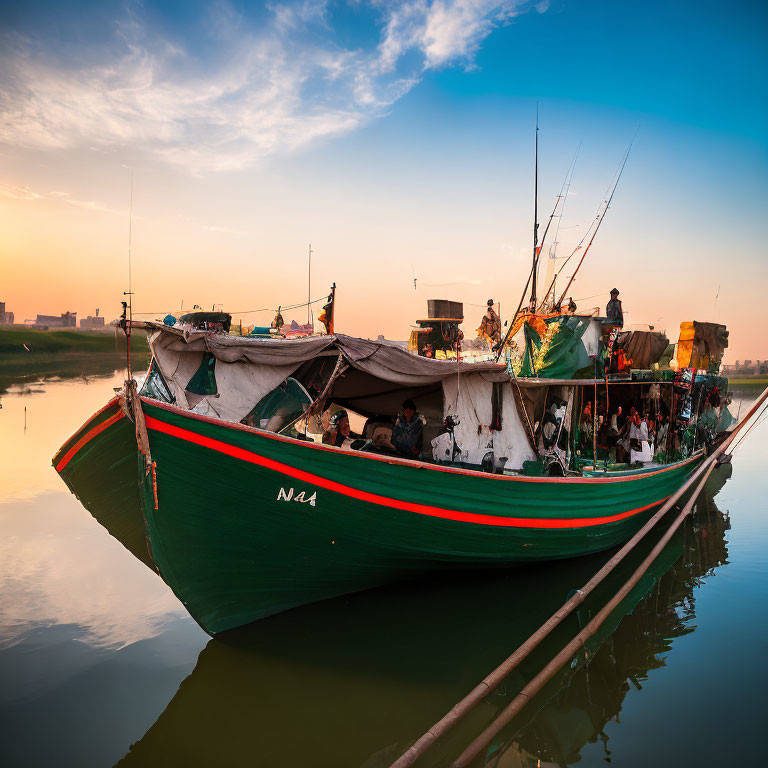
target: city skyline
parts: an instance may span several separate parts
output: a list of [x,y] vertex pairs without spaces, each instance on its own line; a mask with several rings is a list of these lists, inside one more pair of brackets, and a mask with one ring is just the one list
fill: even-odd
[[[81,318],[99,307],[110,322],[128,286],[128,216],[133,183],[131,238],[134,311],[155,316],[200,304],[238,311],[301,303],[307,297],[307,246],[313,243],[312,299],[338,285],[338,329],[346,333],[404,339],[429,298],[464,300],[468,338],[488,297],[501,302],[505,318],[515,308],[530,264],[533,209],[533,136],[537,101],[540,115],[539,221],[545,225],[573,155],[581,146],[561,226],[559,255],[567,254],[588,228],[631,139],[638,135],[611,209],[571,292],[580,308],[605,307],[611,287],[619,287],[630,323],[654,324],[675,341],[681,320],[726,322],[731,332],[726,361],[765,358],[765,346],[751,316],[767,273],[762,223],[767,187],[768,109],[765,98],[767,10],[755,1],[733,12],[713,2],[635,6],[592,2],[445,2],[154,3],[79,3],[66,10],[46,1],[1,10],[0,169],[2,299],[19,322],[41,313],[77,312]],[[267,324],[268,311],[242,316],[245,323]]]

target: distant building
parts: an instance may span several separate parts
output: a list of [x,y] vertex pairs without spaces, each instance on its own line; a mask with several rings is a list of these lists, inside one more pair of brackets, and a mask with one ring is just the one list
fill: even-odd
[[105,321],[104,317],[99,315],[99,310],[97,307],[95,316],[89,316],[86,318],[80,320],[80,326],[81,330],[105,330]]
[[6,306],[5,302],[0,302],[0,325],[14,325],[14,313],[6,310]]
[[66,312],[58,316],[50,316],[38,314],[35,323],[36,326],[41,327],[52,327],[77,328],[77,312]]

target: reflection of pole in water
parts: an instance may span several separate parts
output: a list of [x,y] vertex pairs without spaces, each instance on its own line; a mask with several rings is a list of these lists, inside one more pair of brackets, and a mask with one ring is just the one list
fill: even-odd
[[24,434],[26,434],[27,424],[27,408],[25,405],[24,410]]

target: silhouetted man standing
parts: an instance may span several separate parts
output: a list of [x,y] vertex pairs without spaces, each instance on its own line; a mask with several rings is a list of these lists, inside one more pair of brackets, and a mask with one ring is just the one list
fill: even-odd
[[620,327],[623,327],[623,315],[622,302],[618,299],[619,293],[618,289],[615,288],[610,291],[611,298],[606,308],[606,315],[609,321]]

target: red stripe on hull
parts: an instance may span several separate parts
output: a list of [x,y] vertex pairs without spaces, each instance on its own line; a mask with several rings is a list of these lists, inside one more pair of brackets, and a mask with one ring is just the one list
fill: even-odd
[[301,481],[359,500],[391,508],[444,519],[483,525],[506,527],[560,529],[567,528],[580,528],[616,522],[652,508],[664,502],[668,497],[644,506],[613,515],[599,517],[566,519],[556,518],[542,519],[520,518],[469,513],[399,500],[360,490],[310,473],[229,444],[167,423],[146,415],[146,424],[148,428],[168,435],[280,473]]
[[[366,461],[376,461],[407,466],[418,466],[423,470],[472,476],[480,476],[489,481],[520,483],[596,484],[615,483],[635,480],[637,476],[593,477],[547,477],[486,474],[480,471],[459,468],[445,465],[428,464],[395,456],[380,456],[338,447],[306,441],[298,441],[294,438],[257,428],[197,414],[170,404],[165,403],[142,396],[141,401],[147,403],[153,408],[160,409],[185,418],[213,425],[222,428],[257,435],[261,438],[297,444],[304,449],[347,454]],[[643,477],[650,477],[699,460],[704,452],[700,450],[689,458],[675,464],[662,467],[656,470],[644,472]]]
[[[67,465],[80,449],[96,436],[123,417],[125,415],[121,409],[115,414],[89,431],[72,446],[55,466],[57,472],[61,472]],[[97,413],[103,412],[103,409]]]

